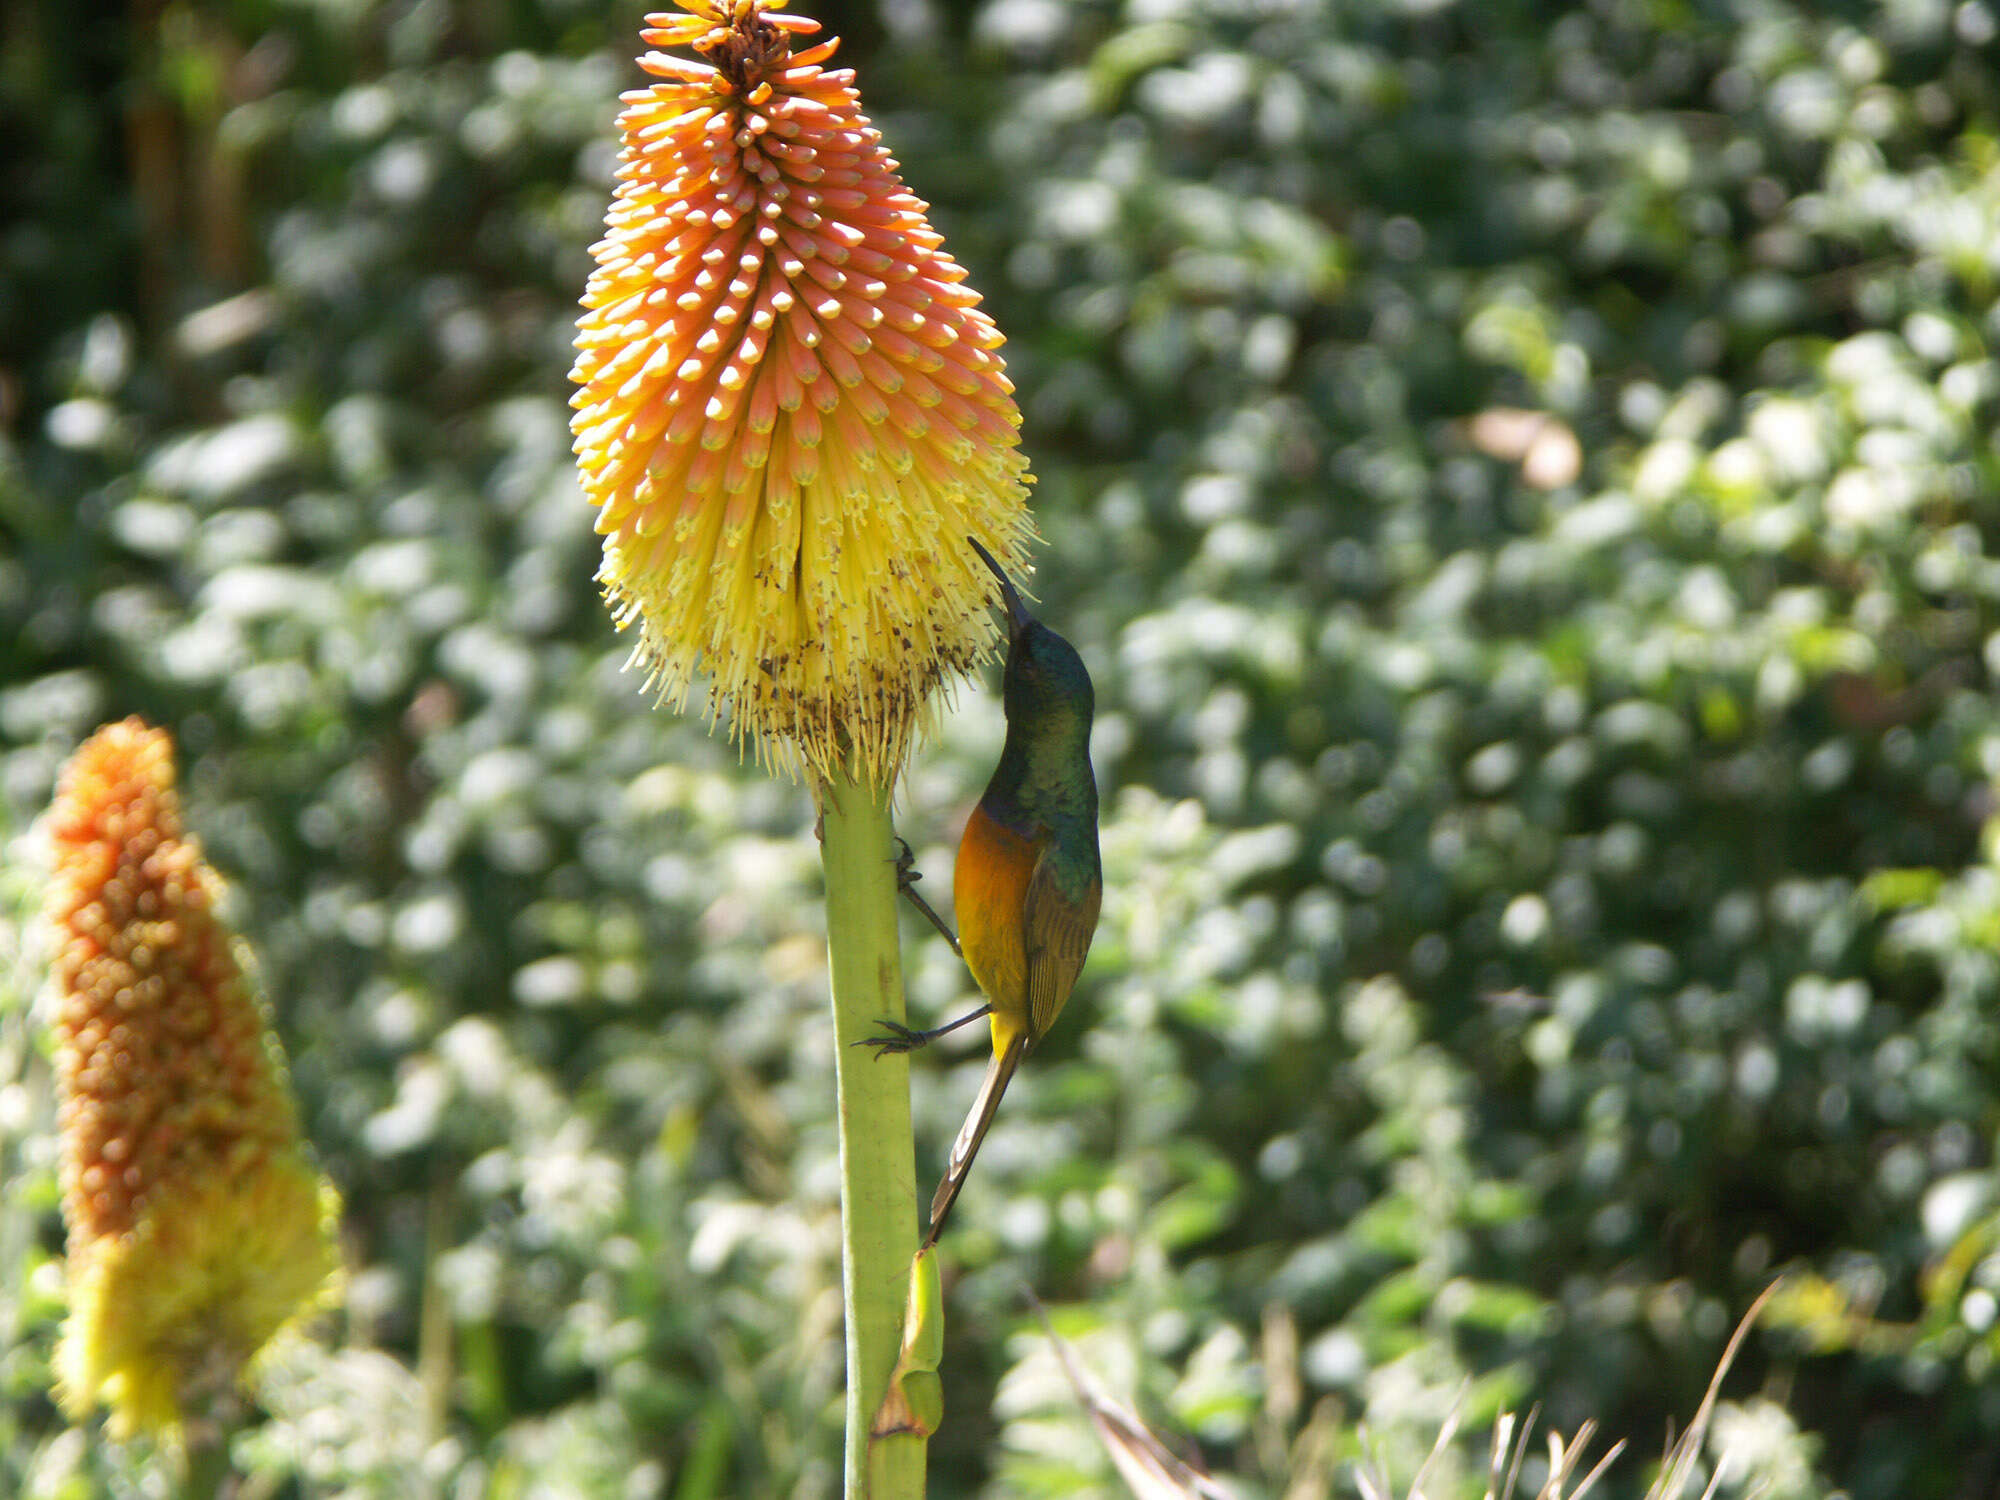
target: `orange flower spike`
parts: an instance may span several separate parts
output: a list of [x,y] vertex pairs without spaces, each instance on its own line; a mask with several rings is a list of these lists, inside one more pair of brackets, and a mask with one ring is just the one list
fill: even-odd
[[680,11],[649,15],[641,38],[654,48],[639,63],[657,82],[623,96],[618,184],[578,325],[573,429],[579,473],[606,544],[600,576],[618,624],[638,630],[634,655],[663,699],[684,708],[698,671],[711,681],[710,712],[767,762],[824,776],[844,773],[858,750],[870,781],[892,780],[923,725],[934,689],[991,653],[990,580],[963,540],[975,536],[1018,576],[1030,535],[1018,412],[999,352],[1002,339],[860,108],[851,72],[824,68],[838,44],[809,19],[764,9],[764,0],[680,0]]
[[174,1431],[190,1406],[228,1386],[281,1326],[321,1305],[336,1283],[336,1196],[306,1157],[281,1053],[244,973],[242,949],[214,912],[221,886],[181,824],[170,737],[134,718],[99,730],[66,767],[49,820],[55,870],[46,910],[54,951],[55,1029],[70,1308],[56,1360],[64,1405],[75,1418],[105,1403],[116,1434]]

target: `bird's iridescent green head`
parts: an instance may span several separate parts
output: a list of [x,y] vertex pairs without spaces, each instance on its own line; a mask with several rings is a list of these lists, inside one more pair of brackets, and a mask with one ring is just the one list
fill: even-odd
[[1087,736],[1094,711],[1094,689],[1081,657],[1068,641],[1033,616],[1027,609],[1011,580],[979,541],[967,539],[998,580],[1009,623],[1009,645],[1003,680],[1003,707],[1011,731],[1018,729],[1037,734],[1069,731]]

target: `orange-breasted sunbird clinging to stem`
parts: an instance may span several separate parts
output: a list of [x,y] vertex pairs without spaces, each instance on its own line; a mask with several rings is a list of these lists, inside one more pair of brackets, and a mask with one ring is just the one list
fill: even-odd
[[[974,1104],[953,1145],[931,1208],[927,1246],[936,1242],[1019,1061],[1052,1026],[1072,991],[1094,933],[1102,899],[1097,797],[1088,749],[1095,699],[1089,673],[1071,644],[1030,614],[1010,579],[983,546],[970,543],[998,579],[1010,633],[1002,689],[1007,734],[1000,760],[962,835],[954,873],[954,900],[959,932],[955,944],[988,1002],[979,1010],[926,1032],[884,1021],[891,1035],[870,1040],[879,1053],[908,1051],[982,1017],[989,1017],[993,1054]],[[905,867],[904,890],[948,939],[951,933],[909,885]]]

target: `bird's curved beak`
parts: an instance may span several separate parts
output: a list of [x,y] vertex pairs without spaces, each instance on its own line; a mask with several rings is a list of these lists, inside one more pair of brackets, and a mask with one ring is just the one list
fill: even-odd
[[984,546],[975,538],[968,537],[969,544],[999,581],[1009,618],[1009,632],[1010,644],[1019,640],[1033,619],[1010,578]]

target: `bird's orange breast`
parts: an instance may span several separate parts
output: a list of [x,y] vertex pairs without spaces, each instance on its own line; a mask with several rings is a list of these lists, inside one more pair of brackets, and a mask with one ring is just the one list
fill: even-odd
[[1039,853],[1036,842],[1011,831],[988,816],[982,805],[972,811],[960,843],[954,875],[954,898],[961,948],[967,965],[993,1007],[992,1028],[996,1053],[1028,1023],[1025,933],[1026,890]]

